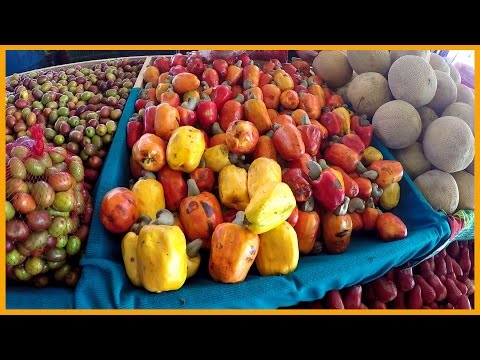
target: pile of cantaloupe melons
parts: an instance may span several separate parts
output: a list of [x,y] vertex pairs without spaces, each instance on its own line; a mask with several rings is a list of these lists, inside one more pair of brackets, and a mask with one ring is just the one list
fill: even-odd
[[473,171],[474,145],[474,95],[472,90],[461,83],[460,75],[457,69],[437,54],[422,50],[331,51],[326,50],[319,52],[312,64],[314,71],[348,103],[356,112],[367,115],[373,126],[375,135],[389,148],[433,208],[451,214],[457,210],[474,209],[474,191]]

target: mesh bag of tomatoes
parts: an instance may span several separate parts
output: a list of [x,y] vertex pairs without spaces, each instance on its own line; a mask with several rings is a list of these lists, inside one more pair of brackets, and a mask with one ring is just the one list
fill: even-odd
[[[135,105],[138,112],[127,125],[127,145],[132,151],[130,166],[133,178],[131,191],[125,188],[113,190],[105,196],[101,210],[102,222],[108,230],[118,233],[139,233],[138,245],[148,241],[147,231],[142,229],[152,221],[154,226],[167,225],[180,227],[188,243],[201,239],[203,247],[211,250],[209,257],[209,272],[215,280],[223,282],[241,282],[254,262],[261,275],[286,274],[295,270],[300,256],[325,251],[336,255],[347,250],[352,232],[364,231],[377,234],[385,242],[407,237],[407,228],[400,218],[387,211],[397,206],[400,196],[399,182],[403,175],[403,168],[398,161],[384,160],[380,151],[370,145],[373,132],[372,126],[365,116],[358,116],[345,107],[342,98],[331,91],[303,60],[294,59],[290,64],[271,59],[259,67],[244,54],[229,62],[218,58],[208,65],[199,54],[186,55],[178,54],[172,58],[159,58],[145,71],[144,78],[148,83]],[[179,214],[175,219],[165,215],[164,208]],[[130,270],[129,276],[138,276],[144,269]],[[130,266],[134,255],[123,260]],[[235,245],[230,245],[229,238],[239,239]],[[155,220],[158,210],[164,218]],[[138,251],[138,264],[144,263]],[[222,226],[232,221],[236,226]],[[129,253],[122,244],[123,255]],[[153,286],[161,290],[173,288]]]
[[6,248],[7,278],[11,281],[27,283],[42,287],[51,283],[75,285],[79,277],[78,260],[84,247],[93,211],[90,195],[83,185],[84,171],[82,160],[77,156],[72,156],[65,148],[48,146],[43,137],[43,129],[41,125],[36,125],[31,128],[31,137],[24,136],[7,145],[6,177]]

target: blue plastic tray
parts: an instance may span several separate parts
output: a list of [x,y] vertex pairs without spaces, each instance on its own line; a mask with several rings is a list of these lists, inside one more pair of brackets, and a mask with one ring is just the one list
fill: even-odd
[[[83,273],[75,293],[75,306],[84,309],[92,308],[197,309],[270,309],[291,306],[303,301],[311,301],[323,297],[326,291],[369,281],[382,275],[395,266],[402,265],[412,259],[423,258],[450,237],[450,228],[445,216],[434,211],[414,185],[411,179],[406,175],[400,184],[401,198],[399,205],[393,212],[402,218],[408,228],[409,236],[404,240],[386,243],[375,237],[353,236],[348,251],[341,255],[321,255],[301,257],[297,270],[288,276],[260,277],[254,267],[244,283],[229,285],[216,283],[209,277],[206,267],[208,260],[206,256],[202,258],[202,265],[198,275],[188,281],[180,290],[158,294],[152,294],[131,285],[124,271],[120,247],[121,237],[107,232],[100,223],[98,215],[98,208],[105,193],[116,186],[127,186],[130,175],[128,166],[129,152],[126,146],[126,119],[123,119],[113,142],[111,151],[116,157],[110,156],[105,163],[100,180],[86,254],[82,260]],[[392,154],[375,138],[372,144],[384,154],[385,159],[393,159]]]
[[[74,295],[74,290],[71,288],[47,288],[39,289],[26,286],[14,285],[6,287],[6,309],[71,309],[75,308]],[[139,89],[132,89],[118,125],[118,130],[113,139],[123,132],[129,119],[134,112],[134,104],[138,96]],[[115,163],[116,153],[115,149],[118,148],[118,145],[114,147],[112,143],[111,148],[105,160],[105,163]],[[99,179],[92,194],[94,199],[98,198]],[[110,172],[103,168],[102,174]],[[125,141],[125,137],[122,137],[123,141]],[[81,278],[84,276],[82,271]]]

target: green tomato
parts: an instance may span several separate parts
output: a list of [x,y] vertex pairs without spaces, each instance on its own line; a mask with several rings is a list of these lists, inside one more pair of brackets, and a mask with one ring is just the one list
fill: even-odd
[[65,141],[65,137],[62,135],[59,134],[55,136],[53,141],[55,145],[59,146],[63,144]]
[[85,135],[90,138],[92,138],[96,133],[95,128],[94,128],[90,126],[85,129]]
[[66,263],[63,261],[61,262],[49,262],[47,263],[50,270],[56,270],[63,266]]
[[80,251],[81,245],[81,241],[79,237],[77,236],[69,236],[68,241],[66,247],[66,251],[68,255],[75,255]]
[[13,249],[13,250],[6,254],[6,261],[7,265],[14,266],[20,264],[21,262],[25,257],[22,255],[20,253],[17,249]]
[[8,201],[6,201],[6,221],[8,221],[12,219],[15,215],[15,210],[12,204]]
[[114,133],[115,132],[117,128],[117,124],[113,120],[109,120],[106,124],[107,129],[107,133],[110,134]]
[[32,275],[27,272],[24,266],[17,266],[14,271],[14,273],[17,278],[18,279],[22,281],[27,281],[31,279]]
[[56,270],[54,276],[55,280],[59,281],[63,281],[65,278],[65,276],[71,269],[70,265],[66,264]]
[[32,275],[36,275],[40,274],[43,270],[45,262],[44,261],[41,257],[32,257],[28,258],[25,264],[25,269],[28,273]]
[[66,235],[62,235],[57,238],[57,242],[56,247],[59,248],[64,248],[67,244],[68,240],[68,236]]
[[67,122],[71,127],[75,127],[79,125],[80,125],[80,120],[78,116],[73,116],[69,118]]

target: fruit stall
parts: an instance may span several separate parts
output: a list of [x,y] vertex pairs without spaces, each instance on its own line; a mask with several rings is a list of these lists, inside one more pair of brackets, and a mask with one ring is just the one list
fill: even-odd
[[471,309],[474,304],[473,229],[474,94],[471,65],[453,59],[463,57],[433,50],[296,51],[294,58],[286,51],[201,51],[122,57],[59,65],[6,77],[6,195],[7,309]]

